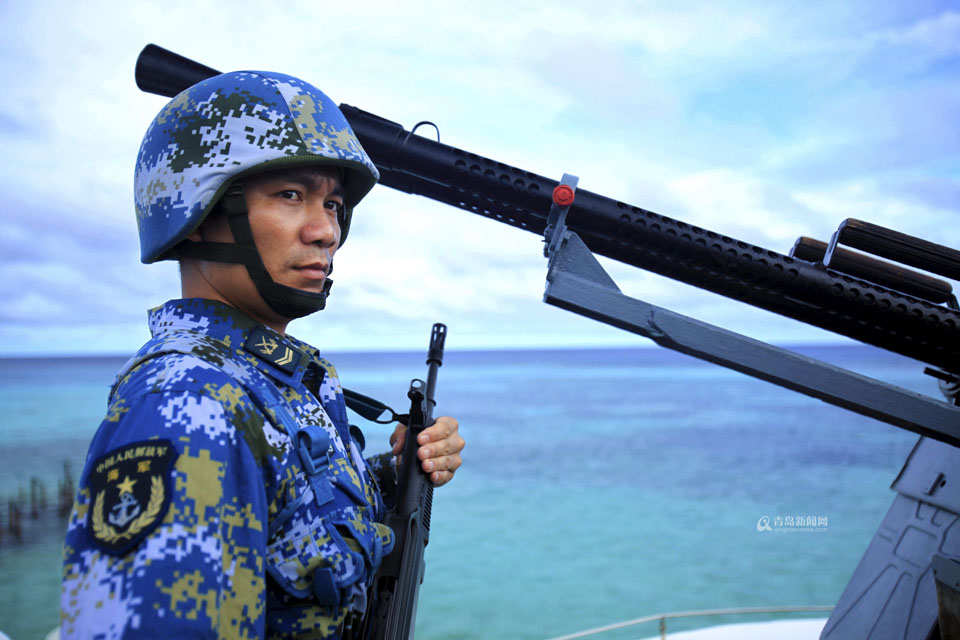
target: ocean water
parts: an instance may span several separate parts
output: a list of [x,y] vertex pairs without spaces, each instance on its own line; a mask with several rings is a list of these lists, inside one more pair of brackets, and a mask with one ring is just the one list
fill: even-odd
[[[834,604],[892,500],[891,484],[917,436],[753,379],[658,348],[580,351],[448,352],[438,383],[439,412],[457,416],[467,443],[463,466],[452,485],[437,491],[416,630],[417,638],[545,638],[661,612],[734,607]],[[57,488],[67,463],[74,480],[81,470],[87,445],[104,412],[107,389],[122,358],[0,360],[0,551],[0,629],[14,640],[41,638],[58,624],[59,553],[64,524],[56,514]],[[423,353],[345,354],[333,357],[345,385],[404,410],[408,379],[425,375]],[[916,363],[864,347],[806,348],[806,353],[927,394],[937,393]],[[762,518],[814,518],[818,526],[783,532],[758,531],[758,521]],[[391,427],[363,424],[369,453],[384,450]],[[21,540],[9,533],[9,502],[23,504]],[[657,634],[656,624],[602,635],[606,638],[638,638]],[[671,623],[670,631],[739,620],[720,618]],[[38,516],[30,517],[30,490],[32,477]],[[46,508],[40,506],[39,487],[46,494]]]

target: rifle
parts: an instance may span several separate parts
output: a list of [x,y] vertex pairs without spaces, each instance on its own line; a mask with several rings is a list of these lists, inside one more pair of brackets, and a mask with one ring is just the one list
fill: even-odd
[[[380,172],[382,185],[417,194],[544,236],[548,264],[545,302],[647,337],[664,346],[725,366],[923,435],[893,487],[910,506],[895,503],[828,622],[824,637],[850,638],[868,636],[872,627],[865,622],[896,611],[899,618],[915,621],[897,637],[925,638],[938,605],[930,596],[931,568],[947,532],[940,519],[923,520],[921,505],[934,506],[956,517],[960,510],[960,476],[960,407],[960,310],[950,284],[900,265],[921,269],[949,278],[960,278],[960,252],[857,220],[846,220],[827,244],[804,237],[785,255],[581,189],[575,176],[566,174],[558,181],[419,136],[391,121],[348,105],[339,106]],[[926,373],[937,379],[948,404],[710,325],[623,295],[593,254],[599,254],[927,363]],[[140,89],[171,96],[214,71],[149,44],[138,62],[137,82]],[[894,265],[845,248],[841,245],[900,263]],[[900,582],[883,570],[896,565]],[[902,548],[891,529],[905,536]],[[927,591],[920,597],[905,583]]]
[[427,359],[428,371],[426,383],[418,379],[412,379],[408,394],[411,404],[404,447],[401,454],[395,506],[388,513],[386,523],[396,536],[394,549],[383,560],[374,585],[374,595],[364,620],[365,632],[358,637],[381,639],[404,639],[411,637],[415,624],[419,588],[423,580],[425,566],[424,552],[429,540],[433,487],[421,468],[416,453],[418,448],[417,435],[434,422],[435,390],[438,371],[442,364],[446,331],[446,325],[438,323],[433,325]]
[[411,637],[415,622],[419,588],[423,580],[425,567],[424,552],[429,540],[432,507],[433,487],[419,465],[417,435],[434,423],[435,391],[438,370],[442,363],[447,327],[437,322],[433,327],[427,357],[428,373],[426,383],[418,379],[412,379],[408,393],[412,405],[407,415],[397,414],[393,409],[379,401],[349,389],[343,388],[346,405],[362,417],[378,424],[388,424],[395,421],[406,422],[408,431],[400,458],[394,504],[387,514],[386,523],[395,534],[394,549],[382,560],[359,634],[353,637],[398,640]]
[[[442,364],[446,330],[445,324],[437,323],[433,326],[427,358],[428,372],[426,383],[418,379],[412,380],[408,393],[411,404],[410,413],[402,416],[380,401],[348,389],[343,389],[347,406],[368,420],[381,424],[397,421],[406,422],[408,431],[400,458],[394,504],[387,514],[386,523],[395,534],[394,548],[383,560],[378,572],[361,628],[356,638],[401,640],[411,637],[415,622],[419,588],[423,580],[425,567],[424,552],[429,541],[433,488],[417,459],[417,435],[433,423],[432,411],[435,406],[435,389],[438,370]],[[381,418],[389,412],[389,418]]]

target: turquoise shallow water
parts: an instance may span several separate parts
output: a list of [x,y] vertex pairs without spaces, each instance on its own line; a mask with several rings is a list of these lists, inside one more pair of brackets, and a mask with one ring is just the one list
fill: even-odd
[[[912,434],[710,365],[659,349],[449,353],[439,380],[440,411],[458,416],[467,442],[465,465],[452,485],[437,492],[417,629],[417,638],[543,638],[664,611],[774,605],[833,604],[893,498],[888,488],[917,437]],[[14,639],[40,638],[57,624],[60,539],[63,525],[50,506],[34,521],[25,513],[23,541],[15,541],[8,532],[7,499],[28,491],[31,476],[41,479],[52,504],[65,459],[79,473],[87,444],[103,413],[107,388],[121,359],[0,360],[0,397],[6,418],[0,428],[0,629]],[[408,379],[424,375],[422,354],[345,354],[334,358],[345,385],[403,408]],[[862,347],[809,349],[810,354],[919,391],[934,392],[919,365]],[[785,533],[759,532],[756,524],[762,516],[827,518],[819,531]],[[369,452],[384,449],[390,427],[365,427]],[[631,638],[655,635],[653,625],[602,637]]]

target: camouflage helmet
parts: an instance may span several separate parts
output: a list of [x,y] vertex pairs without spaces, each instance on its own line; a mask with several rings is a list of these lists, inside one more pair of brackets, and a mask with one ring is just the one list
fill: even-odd
[[342,244],[347,235],[353,208],[370,190],[380,176],[336,104],[312,85],[294,77],[272,72],[243,71],[220,74],[190,87],[171,100],[153,120],[141,144],[135,172],[135,198],[142,259],[145,264],[177,256],[173,250],[206,218],[236,179],[251,174],[293,166],[322,165],[341,167],[344,176],[345,210],[340,220]]

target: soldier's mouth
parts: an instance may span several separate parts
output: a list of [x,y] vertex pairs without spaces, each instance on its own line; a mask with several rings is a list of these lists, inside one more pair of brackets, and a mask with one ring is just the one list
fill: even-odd
[[313,263],[311,264],[298,267],[293,267],[297,272],[306,277],[313,280],[322,280],[327,277],[328,269],[326,265],[322,263]]

